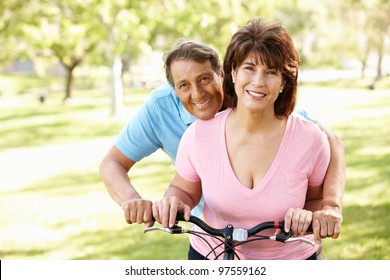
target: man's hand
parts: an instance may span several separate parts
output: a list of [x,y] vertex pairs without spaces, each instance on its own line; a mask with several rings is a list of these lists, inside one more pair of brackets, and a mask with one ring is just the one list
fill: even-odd
[[145,200],[141,198],[135,198],[127,201],[122,204],[122,208],[124,212],[125,220],[126,218],[127,223],[131,224],[136,223],[141,224],[145,223],[145,226],[148,227],[153,226],[154,223],[152,215],[152,202],[148,200]]
[[312,223],[314,236],[317,243],[319,243],[321,238],[331,237],[335,239],[339,237],[341,229],[341,225],[343,217],[342,216],[341,210],[339,207],[325,206],[322,209],[313,213],[313,218]]

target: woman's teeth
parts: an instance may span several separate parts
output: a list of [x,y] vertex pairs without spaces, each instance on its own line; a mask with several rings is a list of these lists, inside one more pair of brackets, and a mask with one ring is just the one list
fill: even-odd
[[265,95],[265,94],[252,91],[248,91],[250,90],[246,91],[251,95],[255,97],[264,97]]

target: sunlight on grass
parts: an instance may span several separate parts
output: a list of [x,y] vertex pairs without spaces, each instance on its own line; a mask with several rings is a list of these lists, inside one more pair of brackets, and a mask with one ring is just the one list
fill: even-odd
[[347,167],[347,179],[344,200],[344,219],[341,236],[338,240],[324,239],[324,249],[326,257],[330,259],[390,259],[389,243],[390,235],[387,228],[390,223],[390,218],[388,214],[390,210],[390,151],[389,147],[390,139],[390,91],[378,92],[358,91],[354,94],[347,92],[343,94],[339,93],[340,97],[336,98],[337,93],[331,93],[337,106],[330,103],[319,110],[323,117],[331,116],[332,126],[340,135],[345,143]]

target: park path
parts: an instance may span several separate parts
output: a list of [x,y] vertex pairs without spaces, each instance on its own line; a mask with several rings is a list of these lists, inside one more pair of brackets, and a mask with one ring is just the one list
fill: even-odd
[[114,142],[114,137],[109,138],[104,138],[66,143],[48,145],[36,147],[28,147],[9,149],[0,152],[0,190],[12,190],[19,189],[32,182],[41,180],[69,171],[77,171],[89,168],[95,168],[98,173],[98,166],[101,159]]

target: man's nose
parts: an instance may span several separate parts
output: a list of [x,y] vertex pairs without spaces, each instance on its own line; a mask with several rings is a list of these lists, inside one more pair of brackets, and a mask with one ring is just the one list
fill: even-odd
[[202,87],[198,86],[199,85],[195,85],[192,87],[191,94],[192,99],[196,99],[194,100],[201,98],[203,96],[203,92]]

